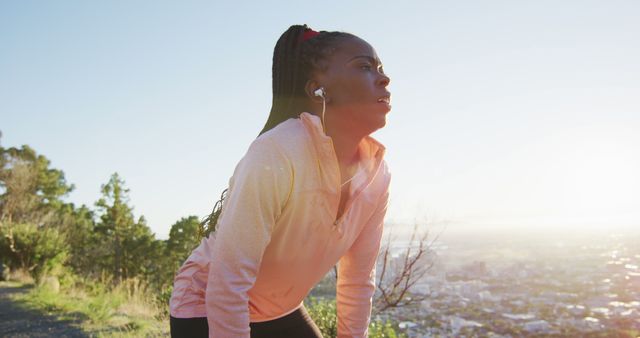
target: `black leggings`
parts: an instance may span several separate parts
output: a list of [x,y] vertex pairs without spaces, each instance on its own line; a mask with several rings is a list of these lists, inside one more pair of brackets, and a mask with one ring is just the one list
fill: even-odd
[[[317,326],[309,315],[304,305],[298,309],[291,313],[283,317],[268,321],[262,322],[254,322],[250,323],[250,334],[251,338],[287,338],[291,337],[302,338],[322,338],[322,334]],[[187,338],[208,337],[208,325],[206,317],[188,318],[178,318],[170,317],[171,338]]]

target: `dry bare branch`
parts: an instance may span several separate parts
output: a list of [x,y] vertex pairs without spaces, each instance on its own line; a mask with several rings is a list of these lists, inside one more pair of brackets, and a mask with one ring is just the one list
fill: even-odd
[[427,299],[428,295],[417,295],[411,292],[416,283],[421,280],[434,265],[435,261],[431,248],[442,232],[438,233],[432,240],[429,240],[429,231],[419,234],[420,230],[416,222],[407,247],[403,252],[400,257],[394,257],[392,250],[392,242],[395,238],[394,233],[389,233],[385,244],[378,257],[378,273],[377,290],[380,294],[374,301],[374,312],[379,313],[387,309],[395,307],[401,307],[420,302]]

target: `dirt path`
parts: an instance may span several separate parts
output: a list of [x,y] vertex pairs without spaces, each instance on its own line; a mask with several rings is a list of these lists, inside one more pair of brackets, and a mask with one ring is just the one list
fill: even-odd
[[26,310],[10,299],[10,295],[27,292],[29,288],[11,286],[5,283],[0,283],[0,337],[17,337],[21,338],[44,337],[88,337],[88,335],[77,328],[72,326],[73,321],[62,321],[58,320],[54,317],[38,311]]

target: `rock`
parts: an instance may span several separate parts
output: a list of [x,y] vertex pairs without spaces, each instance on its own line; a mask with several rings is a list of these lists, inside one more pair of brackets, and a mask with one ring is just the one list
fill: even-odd
[[58,293],[60,288],[60,284],[58,278],[54,276],[47,276],[43,279],[41,284],[43,288],[46,288],[54,292],[54,293]]

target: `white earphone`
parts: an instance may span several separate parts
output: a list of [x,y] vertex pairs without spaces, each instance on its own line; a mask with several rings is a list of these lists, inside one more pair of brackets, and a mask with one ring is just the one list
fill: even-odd
[[323,107],[322,110],[322,122],[323,130],[325,133],[326,135],[326,128],[324,116],[325,116],[326,103],[325,96],[324,88],[322,86],[314,91],[314,95],[322,98]]

